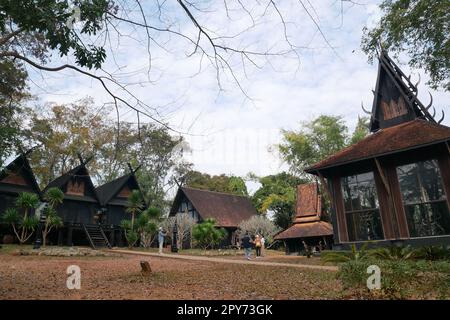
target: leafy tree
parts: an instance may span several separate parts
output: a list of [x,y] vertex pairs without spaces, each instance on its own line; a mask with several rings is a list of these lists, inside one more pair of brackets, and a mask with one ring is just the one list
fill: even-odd
[[137,226],[136,228],[139,235],[141,244],[144,248],[148,248],[152,243],[156,237],[158,231],[158,227],[159,221],[161,217],[161,212],[158,208],[150,207],[142,212],[137,218]]
[[131,214],[131,220],[130,229],[134,231],[134,223],[136,215],[140,212],[143,206],[143,204],[141,194],[138,190],[133,190],[128,197],[127,202],[127,207],[126,211]]
[[252,235],[259,234],[263,235],[267,242],[271,242],[273,240],[273,236],[282,230],[273,222],[266,217],[261,215],[257,215],[259,216],[254,216],[247,220],[243,221],[239,224],[239,230],[240,234],[244,234],[247,232]]
[[360,141],[366,137],[369,133],[369,118],[367,117],[358,117],[358,121],[354,131],[350,139],[349,145],[354,144]]
[[216,228],[214,219],[207,219],[201,223],[194,226],[193,231],[193,237],[199,247],[205,250],[209,248],[212,248],[220,243],[226,236],[226,230],[222,228]]
[[378,24],[370,29],[365,27],[362,42],[362,49],[368,54],[371,61],[375,55],[379,41],[383,48],[397,55],[405,51],[410,57],[409,65],[414,68],[424,68],[430,76],[429,84],[434,88],[441,87],[448,91],[450,90],[450,23],[450,2],[446,0],[383,0],[380,6],[382,16]]
[[[24,243],[30,238],[39,222],[36,216],[30,216],[30,210],[37,208],[39,203],[39,199],[37,195],[30,193],[25,192],[18,195],[16,202],[16,207],[19,209],[13,208],[9,208],[5,211],[3,215],[3,219],[5,223],[10,224],[13,228],[13,230],[18,239],[20,244]],[[22,216],[19,212],[19,210],[23,212]]]
[[61,217],[59,217],[56,211],[57,206],[63,202],[64,194],[59,188],[53,187],[47,190],[43,198],[49,203],[49,207],[46,207],[44,213],[46,218],[44,228],[42,232],[43,236],[43,247],[47,246],[46,245],[47,236],[53,228],[57,228],[62,226],[63,224]]
[[305,183],[305,180],[294,176],[285,172],[277,174],[259,178],[256,179],[262,186],[256,191],[252,197],[252,201],[258,212],[265,214],[270,211],[273,212],[275,224],[280,228],[285,229],[291,225],[296,209],[296,193],[297,185]]
[[239,195],[248,196],[248,192],[243,178],[235,176],[229,176],[224,174],[212,176],[206,173],[202,173],[197,171],[188,171],[183,178],[183,181],[185,185],[190,187],[212,191],[221,192]]
[[322,115],[312,121],[303,123],[304,129],[298,131],[282,130],[283,139],[281,144],[276,146],[283,160],[289,164],[291,172],[300,176],[304,175],[303,170],[307,167],[344,148],[347,143],[347,133],[348,129],[341,116],[332,116]]

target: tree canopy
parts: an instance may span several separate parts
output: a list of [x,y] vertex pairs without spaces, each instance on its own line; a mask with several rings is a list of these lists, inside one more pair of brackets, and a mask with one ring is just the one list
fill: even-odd
[[333,154],[349,145],[357,142],[365,137],[370,132],[367,128],[367,118],[360,118],[353,134],[349,135],[347,126],[341,116],[336,116],[322,115],[311,121],[302,123],[303,128],[298,131],[288,130],[282,130],[282,142],[276,146],[281,157],[289,166],[292,173],[300,176],[304,176],[303,170],[307,167]]
[[365,28],[362,43],[362,49],[369,54],[369,58],[373,59],[379,43],[387,50],[395,56],[405,51],[410,58],[409,65],[415,68],[423,68],[430,76],[429,84],[434,88],[441,87],[446,90],[450,91],[450,2],[446,0],[383,0],[380,5],[382,16],[378,24],[372,28]]
[[237,176],[221,174],[222,175],[211,175],[203,173],[196,171],[189,171],[184,177],[184,185],[189,187],[202,189],[212,191],[221,192],[239,195],[248,196],[248,192],[243,178]]

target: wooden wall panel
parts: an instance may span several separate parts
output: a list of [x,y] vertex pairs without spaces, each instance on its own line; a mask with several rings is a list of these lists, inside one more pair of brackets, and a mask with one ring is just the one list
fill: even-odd
[[395,225],[396,237],[402,239],[409,238],[409,233],[407,221],[405,211],[403,205],[403,201],[397,174],[395,166],[388,166],[385,171],[391,191],[392,200],[393,206],[393,213],[395,220]]
[[344,207],[344,203],[341,186],[340,177],[333,177],[332,181],[333,191],[334,198],[333,199],[334,204],[336,213],[336,218],[338,230],[339,238],[339,242],[349,242],[345,212]]
[[[393,206],[390,194],[391,191],[386,189],[379,172],[375,170],[374,174],[378,198],[379,202],[379,209],[383,227],[384,239],[395,239],[394,224],[394,219],[395,219],[393,211]],[[384,172],[382,173],[386,176]]]

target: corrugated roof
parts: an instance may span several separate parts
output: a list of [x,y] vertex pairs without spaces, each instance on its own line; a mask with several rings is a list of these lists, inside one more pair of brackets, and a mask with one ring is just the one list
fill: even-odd
[[176,214],[184,194],[186,196],[201,217],[203,219],[214,218],[218,226],[225,227],[237,227],[242,221],[247,220],[258,213],[251,202],[247,197],[224,193],[210,191],[186,187],[181,187],[178,191],[172,206],[170,213],[170,215]]
[[274,239],[277,240],[297,238],[303,238],[325,236],[333,236],[333,228],[331,224],[323,221],[314,221],[316,222],[298,223],[294,224],[294,225],[275,236]]
[[411,121],[377,131],[357,143],[350,146],[319,162],[304,170],[309,173],[313,173],[317,170],[323,169],[361,160],[401,151],[444,142],[450,140],[450,128],[446,126],[434,123],[421,119],[416,119]]

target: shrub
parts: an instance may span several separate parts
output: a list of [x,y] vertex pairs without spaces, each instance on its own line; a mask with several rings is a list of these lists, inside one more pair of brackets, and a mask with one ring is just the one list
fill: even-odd
[[196,242],[198,246],[204,249],[212,248],[217,245],[225,238],[226,234],[226,230],[222,228],[216,228],[214,219],[207,219],[202,223],[198,224],[193,227],[193,237]]
[[[439,298],[444,297],[448,297],[450,282],[450,263],[444,261],[440,262],[401,260],[383,260],[367,259],[365,260],[354,260],[348,261],[339,266],[339,270],[336,276],[342,281],[344,288],[350,288],[357,289],[365,295],[369,297],[395,299],[427,297],[431,294],[440,294]],[[366,283],[368,276],[367,267],[371,265],[377,265],[381,271],[381,290],[368,291]]]

